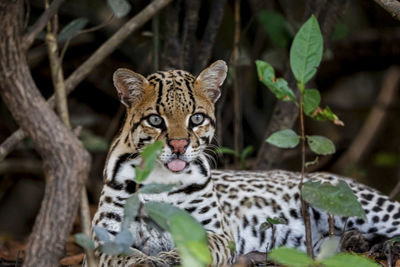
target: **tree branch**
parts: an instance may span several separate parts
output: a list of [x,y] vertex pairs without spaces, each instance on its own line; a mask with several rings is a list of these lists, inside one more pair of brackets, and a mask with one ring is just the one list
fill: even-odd
[[226,0],[215,0],[211,9],[211,13],[209,18],[207,24],[201,43],[199,47],[199,52],[197,57],[198,59],[193,67],[193,73],[196,74],[200,73],[207,65],[211,58],[213,45],[223,17],[226,4]]
[[364,124],[355,138],[354,141],[349,148],[334,165],[332,169],[340,173],[345,173],[346,170],[353,165],[359,162],[369,149],[373,143],[374,144],[373,140],[384,123],[386,114],[386,109],[394,100],[395,93],[400,83],[400,68],[393,66],[387,70],[383,80],[382,87],[375,105],[372,109]]
[[64,1],[65,0],[54,0],[51,4],[48,9],[46,9],[40,17],[30,29],[29,32],[26,33],[23,38],[22,47],[23,50],[27,50],[31,46],[34,41],[35,37],[43,30],[47,23],[57,12],[59,8]]
[[195,43],[197,26],[199,17],[199,12],[201,1],[195,0],[185,0],[185,17],[183,25],[182,42],[181,64],[182,68],[188,71],[191,71],[191,64],[193,60],[193,54],[192,56],[193,47]]
[[[156,0],[152,2],[138,14],[130,20],[123,26],[101,46],[79,67],[65,80],[65,89],[67,94],[71,93],[80,82],[97,66],[109,55],[133,32],[145,24],[150,18],[172,1],[173,0]],[[20,142],[27,136],[21,129],[18,129],[0,145],[0,162],[16,147],[16,145]],[[54,109],[55,104],[54,95],[48,99],[48,105]]]
[[36,149],[42,158],[46,176],[46,183],[45,192],[40,211],[36,219],[32,234],[29,239],[27,252],[24,266],[59,266],[59,260],[64,253],[64,247],[70,232],[79,201],[79,194],[84,181],[83,177],[88,177],[90,162],[90,156],[73,133],[64,126],[42,97],[32,78],[26,59],[25,52],[22,48],[22,42],[23,0],[10,1],[6,0],[0,0],[0,22],[6,30],[0,31],[0,93],[6,105],[16,121],[27,134],[31,137]]
[[375,2],[383,8],[389,13],[391,14],[391,16],[398,20],[400,20],[400,2],[396,0],[374,0]]

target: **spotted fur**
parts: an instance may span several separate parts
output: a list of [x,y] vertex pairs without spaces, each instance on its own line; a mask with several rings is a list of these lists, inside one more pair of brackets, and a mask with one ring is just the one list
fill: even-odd
[[[142,201],[158,201],[167,202],[186,210],[203,225],[207,232],[209,247],[213,257],[213,265],[217,266],[234,263],[238,255],[254,251],[267,251],[274,247],[285,245],[305,250],[304,226],[300,210],[300,198],[298,190],[299,174],[285,171],[252,172],[248,171],[211,170],[204,151],[214,135],[215,124],[214,105],[220,94],[219,88],[226,77],[227,67],[223,61],[217,61],[196,77],[184,71],[177,70],[154,73],[146,78],[141,75],[125,69],[118,69],[114,75],[114,82],[122,102],[127,108],[127,115],[123,127],[111,145],[104,171],[104,185],[99,204],[99,208],[93,220],[93,224],[105,228],[113,237],[120,231],[125,201],[134,193],[136,188],[134,167],[140,163],[139,155],[144,146],[157,140],[165,141],[163,151],[155,169],[144,183],[169,183],[177,185],[170,191],[159,194],[140,194]],[[388,237],[400,235],[400,204],[389,199],[375,190],[349,179],[326,173],[307,174],[306,179],[319,180],[335,184],[340,180],[345,180],[355,193],[367,215],[368,221],[355,218],[335,218],[335,233],[339,236],[344,229],[356,229],[365,234],[368,239],[378,235]],[[140,257],[123,257],[100,254],[100,266],[127,266],[137,263],[147,262],[156,265],[168,265],[176,262],[177,256],[171,236],[145,227],[143,221],[137,219],[130,228],[135,240],[133,246],[149,255],[147,259]],[[328,235],[328,217],[326,213],[314,208],[310,208],[313,242],[316,248],[321,237]],[[281,224],[261,232],[260,225],[268,217],[280,217],[286,219],[289,224]],[[204,120],[200,123],[192,117],[199,113]],[[235,250],[230,249],[232,241],[237,245]],[[179,164],[169,164],[176,159]]]

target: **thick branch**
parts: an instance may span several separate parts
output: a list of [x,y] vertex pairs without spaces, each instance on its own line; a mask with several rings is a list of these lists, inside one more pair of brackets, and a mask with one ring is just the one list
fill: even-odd
[[[130,20],[111,37],[101,46],[77,69],[65,80],[65,89],[67,94],[71,93],[80,82],[97,66],[118,47],[118,45],[124,41],[131,33],[139,28],[147,22],[155,14],[172,1],[173,0],[155,0],[133,18]],[[2,143],[0,147],[0,161],[4,159],[6,155],[12,151],[18,143],[24,139],[27,135],[20,129],[15,132]],[[53,95],[48,101],[48,105],[54,109],[55,104]]]
[[400,2],[397,0],[374,0],[375,2],[383,8],[395,18],[395,19],[400,20]]
[[35,37],[43,30],[47,23],[57,12],[59,8],[64,1],[65,0],[54,0],[49,7],[41,16],[30,29],[29,32],[24,35],[23,40],[22,47],[25,51],[26,50],[31,46],[34,41]]
[[208,20],[206,28],[200,45],[196,63],[193,67],[194,69],[193,73],[196,74],[200,73],[206,66],[211,58],[212,50],[216,37],[218,31],[223,17],[224,11],[226,4],[226,0],[215,0],[212,7],[210,16]]
[[181,54],[181,65],[183,69],[190,71],[192,60],[193,62],[193,57],[192,53],[196,38],[196,33],[199,16],[199,12],[201,1],[195,0],[185,0],[185,17],[183,25],[182,42],[182,47],[183,51]]
[[43,160],[46,177],[46,184],[45,193],[40,211],[36,219],[34,227],[28,243],[28,248],[24,266],[59,266],[58,262],[64,252],[64,247],[70,232],[79,201],[80,190],[83,184],[83,177],[88,177],[90,156],[73,133],[64,126],[46,102],[41,95],[32,78],[22,46],[22,20],[23,0],[10,1],[6,0],[0,0],[0,20],[4,30],[0,31],[0,93],[6,105],[16,121],[27,134],[31,137],[36,149],[41,156]]
[[332,168],[339,173],[345,173],[346,170],[352,166],[358,163],[371,147],[371,146],[376,135],[381,128],[385,121],[386,110],[394,100],[396,91],[400,83],[400,69],[396,66],[392,66],[387,72],[383,81],[381,90],[376,103],[358,134],[357,135],[350,147],[344,154],[335,164]]

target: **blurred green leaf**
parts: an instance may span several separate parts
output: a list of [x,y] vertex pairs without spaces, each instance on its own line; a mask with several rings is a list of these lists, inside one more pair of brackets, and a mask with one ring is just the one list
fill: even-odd
[[272,66],[268,63],[260,60],[256,60],[257,71],[259,78],[263,84],[267,86],[272,93],[279,99],[283,101],[291,101],[296,103],[296,97],[292,90],[289,87],[287,81],[282,78],[276,79],[274,70]]
[[335,186],[328,183],[323,183],[319,181],[312,182],[311,180],[304,183],[301,191],[303,199],[311,205],[316,208],[322,209],[326,211],[335,215],[346,216],[346,217],[355,216],[367,220],[365,213],[353,192],[345,181],[341,181]]
[[293,130],[289,129],[285,129],[274,133],[265,141],[280,148],[293,148],[297,146],[299,144],[300,140],[300,136],[297,135]]
[[121,18],[125,16],[130,12],[131,8],[131,7],[130,3],[126,0],[107,0],[107,2],[114,14],[117,18]]
[[80,136],[80,138],[84,146],[88,151],[93,152],[103,152],[108,150],[109,145],[107,141],[107,140],[102,137],[98,136],[87,130],[83,130]]
[[94,241],[87,235],[83,233],[79,233],[74,235],[75,238],[75,242],[80,246],[86,249],[93,250],[95,247]]
[[101,245],[100,246],[100,251],[101,251],[106,254],[111,255],[118,255],[124,252],[124,246],[120,244],[118,244],[114,242],[107,242]]
[[329,139],[325,137],[321,136],[319,136],[313,135],[315,136],[306,136],[307,142],[311,150],[315,153],[319,155],[329,155],[335,153],[335,146],[333,142]]
[[265,222],[263,222],[260,226],[260,231],[264,231],[272,227],[277,224],[287,224],[287,221],[283,218],[277,217],[273,217],[275,218],[267,218]]
[[114,242],[121,245],[121,246],[125,247],[124,251],[125,250],[130,247],[133,243],[133,238],[131,233],[129,229],[123,229],[122,231],[118,233],[115,237]]
[[69,39],[71,39],[77,35],[80,31],[84,29],[88,22],[88,19],[86,18],[79,18],[72,21],[63,28],[62,28],[57,37],[58,41],[65,41]]
[[246,146],[243,150],[241,154],[241,158],[246,159],[248,155],[252,153],[254,150],[253,146]]
[[122,225],[122,229],[128,229],[130,225],[135,218],[137,216],[140,205],[140,201],[138,197],[138,193],[135,193],[127,199],[125,204],[124,207],[124,219]]
[[317,155],[316,158],[312,161],[305,162],[305,167],[307,168],[318,163],[319,159],[319,158]]
[[315,89],[307,89],[305,90],[304,91],[303,100],[303,104],[304,112],[306,115],[310,115],[316,110],[320,103],[321,99],[321,97],[319,91]]
[[321,61],[323,52],[323,40],[319,25],[317,20],[313,14],[302,26],[297,33],[294,38],[290,51],[290,63],[292,71],[295,77],[298,82],[304,85],[313,77]]
[[268,255],[268,258],[277,263],[290,267],[306,267],[310,266],[315,265],[314,261],[303,252],[297,250],[293,248],[279,247],[281,248],[272,249]]
[[316,257],[317,260],[321,260],[330,257],[335,254],[338,253],[339,249],[340,239],[339,237],[328,237],[323,240],[321,245],[319,249],[318,255]]
[[270,40],[277,46],[283,48],[287,48],[289,44],[291,37],[286,20],[281,14],[271,10],[261,10],[258,15],[258,19],[260,23],[263,27],[267,34]]
[[227,147],[219,147],[215,149],[216,154],[217,153],[228,154],[236,156],[238,156],[238,155],[235,150],[232,149]]
[[327,267],[356,267],[354,266],[361,267],[379,267],[380,265],[365,257],[364,256],[346,253],[341,253],[325,259],[321,261],[322,264]]
[[141,183],[146,179],[153,170],[155,166],[157,158],[158,158],[162,151],[163,146],[165,142],[159,141],[155,141],[154,143],[147,145],[144,149],[141,154],[142,161],[140,165],[135,167],[136,177],[135,176],[135,181],[140,184]]
[[200,223],[195,220],[189,213],[170,204],[161,202],[146,202],[144,204],[145,210],[149,217],[165,230],[169,231],[173,238],[175,244],[179,250],[183,266],[207,266],[212,260],[211,255],[208,249],[206,232]]
[[94,226],[93,229],[95,234],[100,241],[106,242],[110,241],[110,235],[108,231],[104,228],[98,226]]
[[398,166],[400,162],[399,156],[395,153],[383,152],[379,152],[373,155],[373,161],[374,165],[381,167],[388,168],[390,168]]
[[176,184],[162,184],[150,183],[152,184],[147,184],[143,186],[143,187],[139,189],[139,192],[145,194],[158,194],[164,192],[170,191],[175,185]]
[[331,37],[333,41],[338,41],[344,39],[349,33],[349,29],[347,25],[343,23],[337,23]]

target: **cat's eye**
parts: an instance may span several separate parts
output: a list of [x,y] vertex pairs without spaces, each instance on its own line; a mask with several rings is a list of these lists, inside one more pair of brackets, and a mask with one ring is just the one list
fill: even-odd
[[161,126],[163,122],[163,120],[160,116],[156,115],[151,115],[148,119],[148,121],[152,126],[157,127]]
[[202,122],[203,124],[204,119],[204,115],[199,113],[195,113],[197,114],[192,115],[190,119],[192,124],[195,126],[200,125]]

